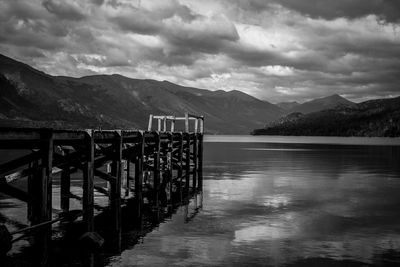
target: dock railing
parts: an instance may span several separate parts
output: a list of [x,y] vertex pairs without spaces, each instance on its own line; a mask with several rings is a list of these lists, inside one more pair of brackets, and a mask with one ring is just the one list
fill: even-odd
[[157,131],[162,132],[167,132],[168,130],[168,122],[170,125],[170,132],[174,132],[175,130],[175,125],[176,121],[185,121],[185,125],[184,132],[190,133],[190,121],[194,121],[194,127],[193,132],[203,134],[204,132],[204,116],[198,116],[187,113],[186,112],[184,117],[180,117],[164,115],[154,115],[152,114],[149,116],[148,131],[152,131],[153,124],[153,120],[157,120]]

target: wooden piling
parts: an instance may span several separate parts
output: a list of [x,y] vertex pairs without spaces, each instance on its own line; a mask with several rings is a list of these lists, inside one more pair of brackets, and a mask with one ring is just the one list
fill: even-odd
[[177,175],[179,180],[178,187],[180,201],[181,203],[183,196],[182,198],[183,192],[182,188],[183,174],[183,166],[184,144],[183,135],[180,131],[178,139],[178,166]]
[[197,171],[198,177],[198,190],[202,191],[203,185],[203,134],[199,134],[198,137],[198,149],[197,153],[198,163]]
[[160,174],[160,136],[158,132],[154,134],[154,142],[153,163],[153,199],[156,206],[157,208],[159,204]]
[[173,194],[173,144],[174,140],[173,135],[174,134],[170,133],[168,135],[167,158],[167,173],[169,189],[169,204],[171,204],[172,206],[173,196],[172,198]]
[[[51,220],[52,214],[52,173],[53,151],[53,134],[51,130],[42,130],[40,134],[41,145],[40,149],[41,157],[40,164],[33,177],[32,178],[32,183],[29,187],[29,194],[32,200],[31,213],[31,226]],[[35,259],[32,259],[40,266],[49,266],[49,260],[48,258],[51,239],[51,224],[41,227],[34,235],[34,252]]]
[[84,164],[83,173],[83,194],[82,201],[83,217],[83,221],[85,228],[85,232],[90,232],[94,230],[94,220],[93,222],[94,214],[94,141],[93,130],[88,130],[85,140],[85,152],[86,160]]
[[140,134],[138,138],[138,154],[135,161],[135,189],[136,211],[136,216],[137,218],[141,218],[141,212],[143,201],[142,189],[143,187],[143,165],[144,161],[145,143],[145,137],[143,133],[140,133]]
[[[192,190],[194,194],[196,192],[197,180],[197,163],[198,155],[197,151],[198,147],[197,133],[194,133],[193,138],[193,152],[192,156],[193,162],[193,172],[192,179],[193,179],[192,186],[193,184]],[[197,123],[197,120],[196,121]]]
[[184,135],[185,143],[185,196],[188,196],[189,192],[190,184],[190,158],[191,150],[190,139],[190,135],[189,133],[185,133]]
[[122,140],[121,131],[115,131],[115,136],[113,145],[114,149],[113,158],[111,165],[111,174],[114,178],[111,183],[110,202],[111,213],[112,225],[112,229],[114,233],[114,247],[118,252],[121,247],[121,178],[122,170],[121,166],[122,158]]
[[188,133],[189,133],[189,117],[188,113],[185,113],[185,132]]
[[[63,170],[62,169],[60,180],[61,178],[60,185],[61,189],[60,187],[61,198],[60,203],[61,209],[64,213],[69,211],[70,203],[70,166],[66,165]],[[69,151],[64,151],[64,155],[68,155]]]

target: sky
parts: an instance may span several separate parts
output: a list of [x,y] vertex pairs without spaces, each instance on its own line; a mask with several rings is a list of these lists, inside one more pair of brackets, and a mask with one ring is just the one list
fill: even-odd
[[355,102],[378,98],[400,96],[400,0],[192,0],[75,0],[0,0],[0,53],[26,63],[49,74],[79,77],[87,75],[117,73],[131,78],[165,80],[186,86],[215,90],[238,90],[273,103],[291,101],[301,102],[318,97],[339,94]]

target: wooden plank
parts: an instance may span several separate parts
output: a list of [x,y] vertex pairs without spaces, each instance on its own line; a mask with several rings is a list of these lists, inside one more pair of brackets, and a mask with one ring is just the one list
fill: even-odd
[[104,188],[99,186],[94,185],[94,189],[99,192],[107,196],[108,196],[108,192],[107,189]]
[[40,139],[36,140],[14,140],[0,139],[0,148],[3,149],[22,149],[26,150],[27,149],[40,149],[41,144]]
[[112,175],[111,175],[107,173],[105,173],[99,170],[95,169],[94,172],[95,176],[99,176],[98,177],[111,183],[115,183],[115,182],[117,178]]
[[12,186],[7,183],[4,177],[0,179],[0,191],[3,193],[27,203],[30,201],[30,198],[28,193],[20,189],[16,188]]
[[41,133],[40,129],[20,128],[0,128],[0,140],[18,140],[22,141],[23,140],[40,140],[41,138]]

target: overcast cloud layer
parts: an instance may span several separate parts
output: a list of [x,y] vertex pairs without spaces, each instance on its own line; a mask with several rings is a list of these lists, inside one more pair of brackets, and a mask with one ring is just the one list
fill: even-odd
[[239,90],[272,102],[291,101],[303,101],[336,93],[355,101],[400,95],[400,1],[396,0],[235,0],[159,0],[155,1],[101,0],[84,1],[44,0],[0,0],[0,53],[22,61],[50,74],[76,76],[117,73],[134,78],[146,78],[169,81],[183,85],[214,90]]

